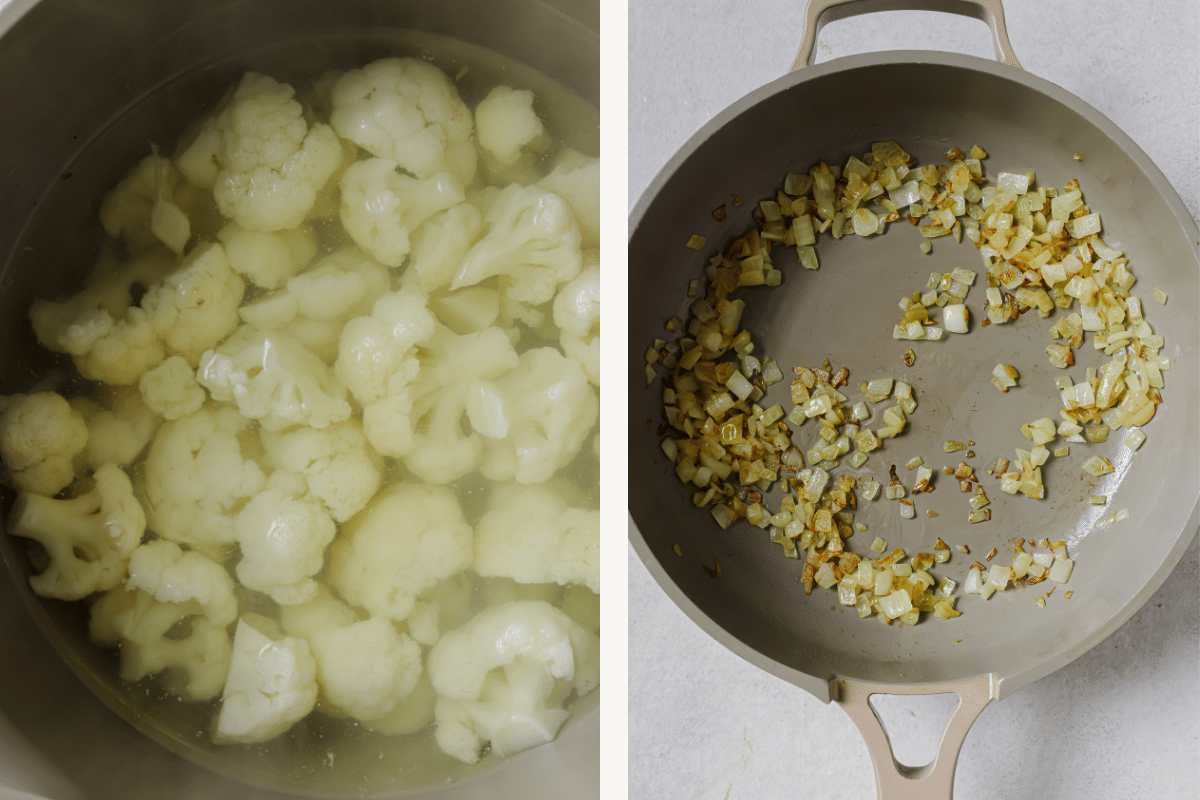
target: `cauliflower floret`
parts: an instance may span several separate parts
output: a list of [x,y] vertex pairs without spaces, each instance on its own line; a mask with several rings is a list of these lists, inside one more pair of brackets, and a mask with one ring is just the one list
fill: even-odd
[[470,202],[461,202],[427,219],[410,236],[410,261],[401,279],[406,283],[414,283],[427,293],[449,285],[471,246],[478,238],[482,228],[482,215],[478,208]]
[[599,160],[582,154],[566,147],[560,154],[552,171],[538,182],[540,186],[564,198],[569,204],[580,227],[584,244],[598,244],[600,223],[600,179]]
[[243,297],[245,284],[241,277],[231,269],[222,246],[214,243],[204,243],[192,250],[175,271],[147,290],[142,305],[155,332],[163,344],[167,355],[181,355],[192,367],[197,365],[201,355],[234,331],[239,322],[238,309]]
[[476,107],[475,120],[479,144],[503,164],[513,165],[521,157],[521,149],[544,135],[545,130],[541,120],[533,109],[534,93],[529,90],[516,90],[510,87],[501,85],[494,88]]
[[[506,332],[497,327],[459,336],[439,324],[432,337],[421,345],[421,369],[414,386],[411,414],[403,418],[389,413],[387,400],[364,411],[364,426],[370,439],[372,429],[379,430],[388,425],[410,425],[412,445],[403,455],[405,465],[417,476],[430,483],[443,484],[456,480],[479,466],[484,456],[484,441],[475,433],[463,434],[463,423],[474,381],[490,381],[517,367],[519,359]],[[370,413],[378,411],[382,420]]]
[[487,511],[479,521],[476,530],[474,571],[483,576],[509,577],[520,583],[586,584],[593,592],[599,592],[599,552],[600,522],[599,511],[569,507],[563,496],[543,484],[530,486],[510,485],[497,487]]
[[149,251],[162,242],[179,256],[192,233],[188,217],[172,198],[182,180],[182,176],[169,159],[153,154],[143,158],[101,202],[99,217],[109,237],[124,238],[130,253],[141,254]]
[[[440,294],[429,299],[429,306],[439,320],[455,333],[460,335],[477,332],[494,325],[499,317],[500,307],[500,295],[498,290],[482,286],[473,286],[448,294]],[[512,332],[517,329],[509,328],[507,332]]]
[[581,362],[591,383],[598,386],[600,381],[599,358],[600,311],[600,279],[597,250],[588,250],[584,257],[587,265],[577,277],[561,288],[553,303],[553,321],[560,330],[560,343],[566,355]]
[[156,367],[143,374],[138,383],[140,394],[146,407],[168,420],[174,420],[197,411],[207,399],[207,394],[197,381],[194,370],[182,356],[176,355],[166,359]]
[[163,346],[146,312],[141,308],[132,305],[132,287],[152,287],[176,267],[169,250],[159,248],[124,265],[114,266],[102,262],[97,269],[97,276],[80,292],[62,301],[35,300],[28,312],[39,343],[53,351],[70,354],[82,376],[87,379],[118,385],[134,384],[145,371],[160,362],[164,356]]
[[14,503],[8,525],[8,532],[13,535],[36,540],[44,546],[49,557],[49,564],[41,573],[30,577],[31,588],[38,595],[66,600],[77,600],[95,592],[114,588],[124,578],[128,559],[141,540],[145,529],[145,517],[141,507],[133,495],[131,482],[117,465],[107,464],[94,471],[95,487],[88,493],[72,499],[58,500],[27,492],[20,493]]
[[[160,602],[144,591],[118,587],[99,597],[92,607],[89,630],[92,639],[103,646],[120,648],[121,676],[123,681],[134,683],[150,675],[163,672],[166,690],[187,701],[204,701],[216,697],[221,691],[230,664],[230,642],[225,626],[215,624],[206,618],[200,604],[195,599],[182,603]],[[191,631],[180,638],[173,629],[186,619]]]
[[356,719],[368,721],[391,713],[399,702],[412,693],[422,672],[422,653],[420,645],[406,634],[398,632],[391,620],[377,616],[342,627],[328,628],[313,633],[308,639],[317,665],[317,675],[323,698],[339,710]]
[[6,480],[18,491],[54,496],[76,478],[72,461],[87,447],[88,429],[83,416],[56,392],[39,392],[28,395],[16,394],[1,398],[0,423],[0,455]]
[[439,696],[436,709],[438,745],[449,754],[467,763],[476,763],[484,741],[490,741],[494,753],[503,756],[552,740],[568,715],[561,705],[572,688],[581,696],[596,687],[599,678],[598,639],[560,611],[542,601],[517,601],[487,610],[445,636],[432,648],[426,665],[434,688]]
[[277,291],[242,307],[239,313],[244,321],[262,330],[283,332],[295,338],[327,362],[336,359],[341,331],[348,319],[370,313],[375,302],[392,287],[388,270],[351,245],[322,259],[310,269],[288,280],[286,289]]
[[80,455],[83,466],[94,469],[108,462],[124,467],[134,462],[142,453],[151,440],[161,422],[159,416],[144,403],[140,392],[136,388],[119,386],[97,394],[101,402],[80,396],[69,399],[70,406],[81,414],[88,427],[87,445]]
[[127,588],[142,590],[159,602],[181,605],[194,601],[212,624],[224,628],[237,617],[237,605],[232,578],[222,566],[196,551],[184,551],[176,543],[159,539],[138,546],[129,557]]
[[418,595],[441,580],[466,568],[473,559],[473,536],[471,526],[465,522],[454,494],[445,488],[404,483],[377,497],[364,511],[344,525],[341,534],[331,548],[329,575],[332,585],[346,601],[365,608],[373,615],[403,621],[412,613]]
[[545,482],[575,457],[598,420],[599,402],[581,365],[552,348],[537,348],[521,354],[518,366],[495,381],[474,380],[465,408],[475,431],[490,438],[481,470],[491,480],[515,480],[525,484]]
[[318,585],[311,579],[324,565],[326,548],[336,535],[336,526],[327,509],[319,500],[309,498],[303,476],[284,470],[277,470],[268,481],[265,489],[250,499],[236,517],[234,530],[242,556],[237,566],[237,576],[244,587],[267,594],[280,605],[305,603],[313,599]]
[[343,388],[323,361],[299,342],[286,334],[256,330],[249,326],[244,326],[217,349],[203,354],[197,374],[198,382],[209,390],[215,400],[234,403],[245,418],[259,420],[265,430],[279,430],[298,424],[321,428],[348,418],[351,410]]
[[376,157],[390,159],[421,179],[446,171],[453,172],[465,186],[474,176],[477,153],[471,138],[472,118],[469,110],[459,97],[453,83],[439,67],[415,58],[383,58],[359,70],[352,70],[339,77],[331,91],[331,123],[339,135],[356,143]]
[[265,742],[279,735],[312,711],[317,696],[316,665],[306,640],[291,637],[271,638],[241,618],[238,622],[232,647],[232,656],[212,739],[216,744]]
[[410,250],[410,234],[428,218],[466,200],[462,184],[452,173],[444,172],[425,178],[415,178],[397,171],[397,163],[393,160],[376,158],[359,162],[347,168],[341,179],[341,221],[346,231],[358,246],[388,267],[399,267]]
[[264,489],[265,478],[261,469],[253,460],[243,458],[239,439],[250,422],[233,408],[223,407],[214,409],[204,408],[193,414],[162,425],[144,461],[143,491],[148,524],[159,536],[194,548],[221,562],[229,556],[235,542],[234,515],[244,501]]
[[317,193],[342,162],[342,147],[333,130],[323,123],[309,126],[290,86],[256,73],[247,73],[233,95],[200,127],[195,139],[177,158],[177,166],[190,181],[212,189],[219,211],[245,229],[269,232],[298,227],[316,201]]
[[280,623],[283,629],[288,635],[311,639],[313,635],[322,630],[345,627],[359,621],[360,617],[354,609],[335,596],[332,591],[322,584],[318,584],[316,592],[311,600],[301,604],[280,606]]
[[231,267],[254,284],[265,289],[277,289],[307,265],[316,254],[318,245],[315,233],[310,227],[306,227],[272,233],[244,229],[235,224],[229,224],[216,235],[224,247]]
[[350,419],[319,430],[303,427],[283,433],[262,431],[261,436],[266,453],[275,466],[302,474],[308,492],[323,503],[336,522],[344,522],[365,507],[382,484],[383,458],[369,445],[357,420]]
[[422,670],[419,680],[410,694],[398,701],[390,713],[361,722],[366,728],[388,736],[409,735],[419,732],[433,722],[437,697],[426,671]]
[[[501,276],[502,291],[506,300],[519,307],[536,306],[551,301],[560,285],[576,278],[582,266],[580,229],[566,200],[537,186],[522,186],[513,184],[503,190],[488,209],[484,217],[485,236],[472,246],[450,284],[452,290],[474,285],[494,276]],[[537,325],[541,317],[529,320],[530,325]]]

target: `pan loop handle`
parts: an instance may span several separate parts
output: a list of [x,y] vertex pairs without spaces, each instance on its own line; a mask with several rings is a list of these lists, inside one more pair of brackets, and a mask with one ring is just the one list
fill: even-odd
[[[830,698],[840,705],[859,729],[868,748],[875,775],[878,800],[934,800],[940,798],[951,800],[953,793],[953,779],[958,757],[966,735],[977,717],[996,695],[993,675],[986,675],[969,681],[942,685],[896,686],[864,683],[845,679],[830,680]],[[922,767],[909,767],[896,762],[884,724],[868,701],[875,694],[904,695],[926,695],[957,693],[959,701],[946,725],[934,761]]]
[[804,35],[795,60],[789,71],[794,72],[809,65],[820,31],[829,22],[875,12],[904,10],[945,12],[980,19],[988,24],[992,32],[996,58],[1004,63],[1017,68],[1021,66],[1013,50],[1007,33],[1001,0],[809,0],[806,10]]

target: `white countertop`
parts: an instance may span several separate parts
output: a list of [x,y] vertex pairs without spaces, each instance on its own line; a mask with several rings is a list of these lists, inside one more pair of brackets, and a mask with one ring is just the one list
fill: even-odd
[[[965,740],[954,783],[959,797],[992,798],[1118,798],[1195,799],[1200,775],[1200,548],[1195,540],[1161,590],[1117,633],[1070,665],[986,708]],[[629,553],[629,797],[729,800],[772,797],[865,798],[875,794],[871,765],[859,732],[842,711],[746,663],[700,631],[663,593],[631,549]],[[1200,215],[1200,5],[1193,0],[1169,0],[1137,5],[1109,0],[1006,0],[1009,38],[1025,70],[1071,91],[1106,115],[1146,151],[1178,191],[1194,218]],[[738,98],[787,71],[802,35],[804,2],[770,3],[765,0],[629,0],[629,201],[631,207],[658,169],[702,124]],[[890,12],[831,24],[822,32],[816,51],[817,62],[855,53],[891,49],[931,49],[991,57],[991,33],[979,21],[920,12]],[[922,764],[933,754],[948,704],[927,699],[890,698],[883,708],[902,762]]]

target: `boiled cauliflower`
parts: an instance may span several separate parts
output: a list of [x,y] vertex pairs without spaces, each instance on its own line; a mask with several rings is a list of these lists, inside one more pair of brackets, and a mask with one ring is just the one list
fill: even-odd
[[268,290],[278,288],[308,265],[316,254],[318,247],[317,238],[314,231],[309,226],[277,232],[264,232],[244,229],[235,224],[229,224],[216,235],[224,247],[231,267],[254,285]]
[[586,266],[577,277],[561,288],[553,303],[553,319],[560,332],[560,342],[566,355],[581,362],[591,383],[598,386],[600,379],[599,361],[600,307],[600,279],[597,250],[589,250],[585,255]]
[[252,743],[268,741],[283,733],[312,710],[317,696],[316,665],[307,642],[298,638],[269,636],[248,622],[247,615],[239,620],[235,633],[229,670],[222,693],[222,704],[214,726],[213,741],[218,744],[235,742]]
[[410,234],[428,218],[466,200],[459,178],[445,171],[425,178],[415,178],[397,171],[397,163],[393,160],[376,158],[358,162],[347,168],[341,179],[341,221],[346,231],[359,247],[388,267],[399,267],[410,250]]
[[242,307],[239,313],[245,322],[261,330],[283,332],[294,338],[327,362],[336,359],[342,328],[349,319],[370,313],[375,302],[392,287],[388,270],[353,246],[342,249],[322,259],[311,268],[289,279],[284,287]]
[[575,278],[582,266],[580,229],[566,200],[537,186],[522,186],[513,184],[501,191],[484,216],[485,235],[472,246],[449,286],[453,290],[474,285],[494,276],[499,276],[503,294],[508,301],[521,307],[541,305],[552,300],[560,285]]
[[465,408],[474,430],[489,439],[486,456],[481,466],[484,476],[494,480],[516,480],[521,483],[542,483],[575,457],[598,420],[599,402],[581,365],[553,348],[535,348],[520,355],[518,366],[495,381],[474,380]]
[[540,186],[564,198],[569,204],[580,227],[584,244],[599,244],[600,214],[600,172],[598,159],[586,156],[566,147],[557,158],[554,168],[538,182]]
[[192,250],[180,263],[177,269],[147,290],[142,306],[155,333],[162,342],[167,355],[181,355],[192,367],[197,365],[201,355],[234,331],[239,323],[238,308],[243,298],[245,283],[231,268],[222,245],[206,242]]
[[138,384],[140,395],[146,407],[167,420],[174,420],[197,411],[207,399],[207,394],[197,381],[194,370],[182,356],[176,355],[166,359],[157,366],[142,375]]
[[303,476],[286,470],[276,470],[267,482],[266,488],[249,500],[236,517],[234,531],[242,557],[236,568],[238,579],[246,588],[265,593],[281,605],[305,603],[315,598],[317,583],[311,578],[323,568],[326,548],[336,535],[336,524],[321,501],[309,497]]
[[373,615],[403,621],[412,613],[419,594],[470,565],[473,557],[473,539],[471,526],[465,522],[454,493],[441,487],[402,483],[380,495],[360,514],[343,525],[341,534],[330,550],[329,580],[345,601],[366,609]]
[[594,592],[599,592],[599,566],[600,522],[599,511],[569,507],[562,495],[543,484],[524,486],[518,484],[497,487],[488,508],[476,527],[474,571],[483,576],[509,577],[520,583],[584,584]]
[[96,592],[114,588],[125,577],[127,559],[141,541],[145,528],[145,516],[133,493],[129,479],[119,467],[109,463],[94,471],[95,486],[90,492],[71,499],[57,500],[27,492],[18,494],[8,522],[8,534],[40,541],[49,556],[49,563],[41,573],[30,577],[31,588],[38,595],[66,600],[77,600]]
[[404,462],[410,471],[427,482],[441,484],[452,482],[476,469],[484,458],[484,442],[476,432],[464,433],[463,423],[474,381],[492,381],[518,366],[519,360],[506,332],[496,326],[460,336],[439,325],[432,336],[421,345],[422,367],[413,390],[414,401],[409,419],[413,430],[411,447],[403,455]]
[[151,154],[138,163],[104,198],[100,207],[100,219],[109,236],[124,239],[130,253],[140,254],[150,251],[161,242],[180,256],[191,235],[190,220],[173,198],[183,178],[170,160],[156,154]]
[[219,211],[245,229],[271,232],[300,226],[316,199],[317,194],[341,163],[342,149],[335,133],[327,124],[308,124],[291,87],[256,73],[247,73],[233,95],[201,126],[194,141],[175,160],[181,172],[196,185],[212,188]]
[[144,461],[143,491],[148,525],[159,536],[194,548],[219,561],[224,561],[231,553],[235,543],[234,516],[244,502],[265,488],[265,476],[256,462],[244,457],[239,439],[250,423],[233,407],[203,408],[192,415],[162,424]]
[[87,445],[79,456],[85,466],[94,470],[107,462],[124,467],[136,461],[150,442],[161,422],[159,415],[145,404],[139,391],[135,388],[119,386],[96,394],[100,402],[83,396],[72,397],[69,402],[72,408],[80,413],[88,428]]
[[512,165],[522,156],[522,149],[544,136],[545,130],[541,120],[533,109],[534,93],[528,90],[518,90],[502,85],[492,89],[475,109],[475,122],[480,146],[503,164]]
[[342,627],[327,628],[315,632],[308,638],[317,664],[317,676],[323,698],[340,711],[360,721],[368,721],[390,714],[398,704],[412,693],[423,670],[421,646],[406,634],[398,632],[392,620],[377,616]]
[[462,202],[436,214],[426,220],[410,236],[410,258],[402,279],[406,283],[415,284],[427,293],[449,285],[471,246],[479,236],[482,228],[482,215],[478,208],[470,202]]
[[143,591],[159,602],[180,605],[195,601],[209,622],[221,628],[228,626],[238,614],[232,578],[222,566],[196,551],[185,551],[173,542],[159,539],[138,546],[129,556],[127,588]]
[[542,601],[515,601],[480,613],[465,625],[447,634],[431,650],[427,662],[431,682],[439,697],[436,708],[436,741],[445,752],[467,763],[476,763],[483,744],[490,741],[493,753],[503,756],[552,740],[568,715],[561,705],[571,690],[583,695],[595,688],[599,680],[598,640],[559,610]]
[[377,301],[371,315],[351,319],[342,331],[339,354],[335,367],[336,375],[364,408],[363,426],[367,439],[378,452],[392,456],[406,455],[412,447],[414,434],[410,420],[413,402],[411,385],[421,370],[416,347],[433,336],[437,323],[426,307],[426,299],[419,291],[405,286],[396,292],[385,295]]
[[215,400],[235,404],[242,415],[251,420],[258,420],[265,430],[279,430],[298,424],[319,428],[347,419],[351,412],[344,390],[324,361],[288,334],[256,330],[249,326],[244,326],[215,351],[209,350],[201,357],[197,378]]
[[166,248],[160,248],[123,265],[101,264],[97,274],[82,291],[62,301],[35,300],[29,312],[34,331],[40,343],[51,351],[71,354],[76,367],[84,378],[116,385],[135,384],[145,371],[158,364],[165,355],[163,345],[147,312],[131,303],[133,287],[145,289],[155,285],[176,267],[175,260]]
[[261,438],[268,458],[275,466],[299,474],[306,485],[307,492],[322,503],[337,522],[344,522],[364,508],[381,486],[383,469],[382,457],[369,445],[357,420],[351,419],[319,430],[302,427],[282,433],[262,431]]
[[378,158],[389,159],[419,178],[426,178],[450,170],[465,186],[474,176],[477,153],[471,138],[472,117],[449,78],[436,66],[415,58],[384,58],[340,76],[330,92],[331,124],[339,135],[354,142]]
[[[209,621],[198,601],[190,600],[183,603],[160,602],[144,591],[118,587],[100,596],[92,606],[89,630],[92,639],[103,646],[120,648],[121,677],[124,682],[135,683],[150,675],[163,673],[165,688],[180,698],[190,701],[206,701],[215,697],[221,692],[230,664],[230,642],[225,626]],[[178,626],[186,620],[189,629],[186,635],[177,635]]]
[[0,459],[3,463],[4,478],[17,490],[52,496],[68,486],[76,477],[72,461],[87,447],[88,429],[83,416],[56,392],[37,392],[29,395],[16,394],[0,398]]

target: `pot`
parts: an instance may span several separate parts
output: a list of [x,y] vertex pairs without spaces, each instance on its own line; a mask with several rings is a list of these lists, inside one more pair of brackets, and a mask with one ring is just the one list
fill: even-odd
[[[1185,398],[1195,388],[1199,334],[1188,310],[1159,320],[1174,331],[1179,397],[1153,459],[1112,484],[1113,508],[1126,507],[1166,533],[1134,556],[1092,530],[1093,518],[1065,465],[1047,478],[1048,498],[1035,508],[1007,498],[988,529],[947,518],[948,491],[925,502],[942,516],[904,525],[878,508],[868,512],[868,541],[851,540],[861,554],[876,533],[909,552],[930,548],[937,535],[985,554],[994,540],[1003,553],[1012,540],[1061,533],[1078,557],[1073,600],[1038,609],[1032,592],[999,594],[986,604],[960,601],[963,618],[896,631],[842,612],[828,593],[805,598],[798,585],[799,567],[746,525],[721,532],[706,511],[689,508],[691,492],[681,487],[642,421],[662,418],[657,389],[643,391],[642,354],[668,317],[686,318],[685,288],[714,250],[746,230],[756,200],[773,196],[785,172],[804,172],[820,158],[837,162],[881,139],[894,139],[928,164],[953,145],[988,149],[987,171],[1037,169],[1040,185],[1059,186],[1076,174],[1093,209],[1118,208],[1105,217],[1106,235],[1121,241],[1146,289],[1170,278],[1190,301],[1197,295],[1197,225],[1157,168],[1126,135],[1078,98],[1018,69],[997,3],[919,3],[902,7],[970,14],[990,22],[1000,63],[942,53],[904,52],[847,57],[815,67],[805,66],[822,21],[899,4],[812,2],[797,71],[748,95],[707,124],[667,163],[633,210],[630,240],[630,501],[632,546],[667,595],[704,631],[747,661],[845,709],[866,737],[881,797],[950,796],[957,753],[972,721],[984,707],[1079,657],[1120,627],[1159,587],[1195,535],[1198,489],[1195,410]],[[1043,326],[1028,318],[990,342],[977,331],[946,348],[917,348],[916,366],[906,371],[899,357],[912,343],[889,340],[896,298],[922,285],[929,272],[979,266],[969,246],[935,245],[932,258],[920,256],[914,231],[891,230],[870,240],[818,242],[822,268],[814,274],[787,269],[780,289],[746,293],[748,327],[760,349],[784,366],[819,364],[823,357],[851,369],[851,383],[885,374],[911,381],[920,392],[912,437],[883,458],[871,454],[877,479],[915,454],[932,464],[955,463],[940,452],[944,440],[973,438],[981,462],[1011,455],[1018,426],[1056,409],[1054,388],[1029,382],[1020,404],[986,384],[999,350],[1049,380],[1048,371],[1035,363],[1047,340]],[[916,770],[899,768],[867,699],[872,695],[957,693],[959,701],[934,762]],[[693,232],[708,237],[708,247],[693,255],[681,246]],[[716,557],[724,569],[715,580],[703,571]],[[726,221],[716,223],[708,212],[725,204]],[[967,558],[946,575],[965,578]],[[801,428],[795,439],[806,450],[810,433]],[[822,749],[821,762],[838,760]],[[1086,560],[1096,571],[1079,572]]]
[[[59,295],[79,285],[94,261],[101,232],[95,215],[100,198],[145,151],[147,141],[172,144],[185,124],[213,106],[244,71],[255,69],[304,87],[328,68],[358,66],[386,54],[421,54],[445,65],[468,66],[480,82],[502,73],[541,92],[551,79],[567,88],[547,110],[547,126],[558,129],[582,109],[599,106],[598,4],[584,0],[517,0],[507,3],[354,0],[350,2],[203,0],[164,3],[148,0],[98,4],[84,0],[0,1],[0,102],[6,123],[0,133],[0,258],[6,290],[1,301],[0,392],[26,391],[34,374],[43,374],[56,363],[36,349],[25,312],[33,298]],[[398,755],[389,739],[349,733],[336,741],[322,739],[320,730],[267,745],[218,748],[200,730],[194,712],[172,710],[170,702],[132,697],[120,686],[114,654],[87,642],[85,616],[77,605],[43,601],[30,595],[26,554],[5,536],[0,549],[12,580],[0,581],[5,605],[0,710],[10,723],[4,742],[24,755],[0,767],[13,789],[51,797],[236,797],[331,796],[542,797],[562,791],[584,797],[598,797],[599,692],[581,699],[555,742],[502,761],[486,758],[476,766],[453,766],[450,780],[423,767],[441,753]],[[595,153],[598,131],[583,129],[565,142]],[[32,224],[41,209],[53,209],[56,231]],[[497,65],[485,49],[506,59]]]

